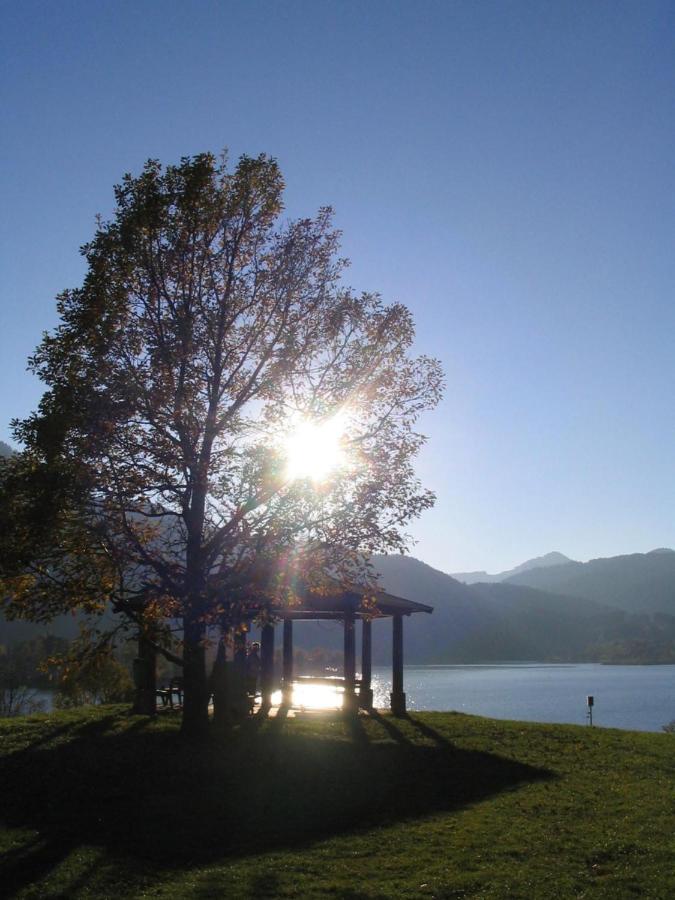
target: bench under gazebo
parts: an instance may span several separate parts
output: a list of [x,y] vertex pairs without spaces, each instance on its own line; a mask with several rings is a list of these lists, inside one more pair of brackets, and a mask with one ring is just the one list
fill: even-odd
[[[282,704],[291,706],[294,679],[293,654],[293,623],[299,620],[325,620],[342,622],[344,631],[344,651],[343,706],[346,710],[371,709],[373,704],[372,675],[372,621],[384,618],[392,618],[392,675],[391,710],[394,715],[404,715],[406,711],[406,697],[403,680],[403,619],[415,613],[433,613],[433,607],[378,591],[365,606],[361,594],[349,590],[333,593],[304,593],[294,605],[286,607],[272,607],[271,612],[282,625]],[[260,681],[262,705],[269,708],[272,704],[274,680],[275,624],[264,624],[261,629],[260,653],[261,663]],[[361,680],[356,681],[356,622],[361,620]]]

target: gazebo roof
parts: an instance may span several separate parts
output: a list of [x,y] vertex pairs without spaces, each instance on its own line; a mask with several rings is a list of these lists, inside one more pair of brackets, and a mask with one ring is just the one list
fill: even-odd
[[280,618],[301,619],[343,619],[349,612],[358,618],[379,618],[397,615],[410,615],[417,612],[432,613],[433,607],[393,595],[381,590],[376,592],[373,598],[364,603],[364,592],[355,589],[330,592],[317,593],[309,591],[304,592],[299,601],[293,605],[272,607],[274,614]]

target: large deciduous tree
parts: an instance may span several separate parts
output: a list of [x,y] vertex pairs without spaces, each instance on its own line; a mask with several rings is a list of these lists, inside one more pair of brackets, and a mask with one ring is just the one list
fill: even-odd
[[[415,429],[419,414],[439,401],[442,377],[437,361],[410,356],[414,333],[410,312],[400,304],[385,305],[377,294],[356,294],[342,284],[344,266],[328,207],[313,218],[282,222],[282,177],[274,159],[242,157],[232,172],[224,159],[202,154],[165,168],[151,160],[137,178],[127,174],[115,191],[116,211],[82,250],[89,267],[82,286],[59,295],[60,326],[42,341],[30,363],[47,388],[37,412],[14,427],[25,449],[7,477],[17,514],[3,536],[4,578],[14,610],[45,616],[69,605],[105,601],[141,625],[181,618],[185,686],[184,729],[196,733],[207,725],[206,632],[209,624],[232,625],[242,603],[290,597],[294,578],[322,572],[338,578],[375,553],[406,548],[405,524],[434,501],[415,478],[412,461],[424,438]],[[315,480],[291,466],[292,430],[322,426],[332,427],[339,453],[331,472]],[[42,509],[52,527],[49,538],[31,540],[31,524],[40,521]]]

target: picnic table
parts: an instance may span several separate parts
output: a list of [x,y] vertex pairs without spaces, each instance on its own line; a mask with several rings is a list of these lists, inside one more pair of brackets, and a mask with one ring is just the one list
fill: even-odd
[[175,696],[177,706],[183,706],[183,677],[173,677],[170,681],[168,686],[157,689],[156,694],[161,701],[164,708],[168,705],[173,709]]

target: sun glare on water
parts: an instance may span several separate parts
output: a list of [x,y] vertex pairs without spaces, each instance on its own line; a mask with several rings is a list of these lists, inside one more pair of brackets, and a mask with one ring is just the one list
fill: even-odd
[[345,462],[345,454],[343,446],[344,424],[344,417],[340,413],[332,418],[321,422],[303,421],[284,440],[284,448],[287,460],[286,475],[291,480],[307,478],[315,482],[324,481]]
[[[303,684],[297,682],[293,684],[292,703],[293,707],[300,709],[321,710],[339,709],[343,706],[344,692],[343,687],[317,684]],[[272,706],[277,707],[282,704],[282,693],[279,689],[272,696]]]

